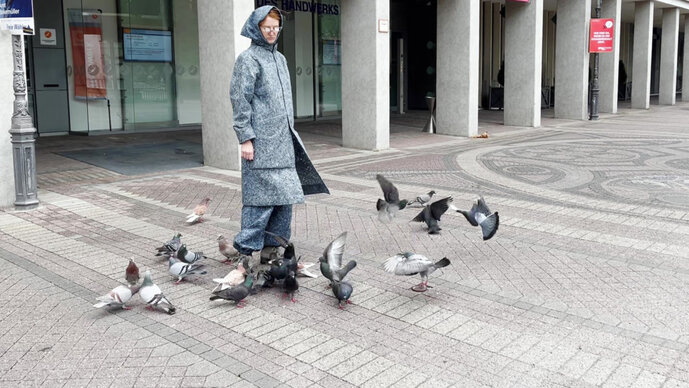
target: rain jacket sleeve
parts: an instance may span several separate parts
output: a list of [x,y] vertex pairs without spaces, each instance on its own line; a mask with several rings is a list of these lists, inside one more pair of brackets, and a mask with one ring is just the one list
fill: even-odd
[[230,97],[233,107],[234,123],[233,128],[237,135],[240,144],[248,140],[254,139],[256,135],[252,126],[252,100],[254,96],[254,90],[257,76],[260,68],[253,57],[244,52],[238,56],[236,61],[230,87]]

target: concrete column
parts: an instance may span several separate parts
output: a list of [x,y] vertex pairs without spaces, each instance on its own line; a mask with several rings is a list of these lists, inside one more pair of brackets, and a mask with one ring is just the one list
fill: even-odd
[[533,0],[528,3],[506,2],[505,35],[505,80],[504,103],[504,124],[514,126],[540,127],[541,121],[541,84],[543,21],[543,0]]
[[478,128],[478,110],[479,46],[480,2],[475,1],[438,0],[437,7],[437,50],[436,117],[438,133],[459,136],[472,136],[477,134]]
[[355,148],[376,150],[389,148],[389,108],[390,38],[389,27],[390,9],[389,0],[347,0],[341,2],[342,76],[342,126],[343,146]]
[[254,0],[228,0],[224,1],[198,0],[197,6],[198,14],[200,68],[202,119],[202,135],[204,159],[204,165],[227,169],[239,170],[240,166],[240,156],[238,140],[232,128],[233,122],[233,112],[229,95],[230,83],[236,57],[251,44],[250,40],[240,35],[241,29],[254,8]]
[[683,74],[682,81],[683,79],[682,92],[682,101],[686,102],[689,101],[689,15],[685,14],[684,19],[684,26],[685,24],[684,33],[684,47],[683,70]]
[[652,33],[653,25],[654,5],[654,1],[643,1],[635,3],[634,38],[633,47],[632,97],[632,108],[643,109],[648,109],[650,105],[651,65],[652,47]]
[[556,44],[555,63],[555,103],[554,112],[556,118],[583,120],[588,119],[588,76],[589,68],[588,35],[591,12],[591,0],[558,0],[557,7]]
[[663,105],[674,105],[676,101],[676,88],[679,32],[679,8],[664,8],[662,12],[663,13],[661,51],[659,99],[659,103]]
[[602,2],[602,10],[601,14],[603,18],[611,18],[615,20],[613,35],[614,33],[613,52],[600,54],[600,60],[599,83],[600,87],[599,102],[599,112],[604,113],[617,113],[618,107],[619,73],[620,42],[621,10],[621,6],[622,0],[606,0]]
[[13,67],[12,40],[9,32],[4,30],[0,30],[0,101],[4,102],[0,104],[0,208],[6,208],[12,206],[15,200],[14,172],[13,165],[12,147],[10,131],[12,120],[14,95],[13,90]]

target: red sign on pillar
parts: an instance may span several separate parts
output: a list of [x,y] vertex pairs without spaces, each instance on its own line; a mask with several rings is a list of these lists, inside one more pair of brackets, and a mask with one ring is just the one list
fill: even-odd
[[590,28],[590,37],[589,52],[592,53],[613,52],[613,48],[614,38],[613,34],[614,28],[614,19],[591,19]]

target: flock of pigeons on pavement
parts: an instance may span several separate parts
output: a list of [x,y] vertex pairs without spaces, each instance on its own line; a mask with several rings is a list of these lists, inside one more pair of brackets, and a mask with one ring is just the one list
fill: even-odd
[[[278,286],[282,288],[284,297],[296,303],[295,294],[299,290],[298,276],[318,277],[307,269],[314,264],[301,263],[301,256],[297,256],[294,243],[280,236],[268,232],[282,245],[283,253],[272,255],[267,265],[252,264],[247,256],[241,261],[230,253],[231,244],[222,234],[217,237],[219,252],[227,258],[222,261],[235,267],[225,277],[212,280],[217,284],[211,292],[210,301],[223,300],[235,302],[237,307],[244,307],[246,298],[263,290]],[[435,190],[421,195],[412,200],[400,199],[398,189],[387,179],[381,175],[376,175],[385,199],[378,199],[376,205],[379,221],[386,223],[391,222],[401,210],[414,206],[423,209],[410,221],[426,223],[428,234],[439,234],[441,230],[440,223],[441,216],[449,210],[462,214],[472,226],[481,228],[484,241],[494,236],[499,226],[498,212],[491,212],[481,196],[475,200],[471,209],[467,211],[455,208],[450,196],[434,201]],[[128,304],[137,292],[148,309],[157,309],[174,315],[176,308],[153,281],[150,270],[145,271],[143,282],[139,285],[140,272],[131,258],[124,274],[128,285],[120,285],[99,298],[94,307],[100,308],[105,306],[132,309]],[[340,309],[349,303],[353,290],[352,284],[346,280],[347,274],[357,266],[356,260],[351,260],[343,265],[344,247],[348,232],[343,232],[329,243],[318,260],[321,273],[327,280]],[[200,260],[208,258],[203,253],[189,250],[181,239],[181,233],[177,233],[168,241],[156,249],[156,256],[165,258],[168,263],[168,271],[179,283],[189,276],[199,276],[207,274]],[[428,276],[438,269],[450,265],[450,261],[446,256],[436,262],[418,253],[402,252],[388,258],[383,264],[383,269],[390,274],[410,276],[419,274],[422,282],[410,288],[417,292],[425,292],[429,287]],[[188,224],[202,222],[211,198],[204,198],[187,219]]]

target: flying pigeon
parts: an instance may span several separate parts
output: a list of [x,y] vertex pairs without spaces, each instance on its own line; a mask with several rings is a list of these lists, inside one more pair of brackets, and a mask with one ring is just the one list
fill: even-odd
[[111,290],[109,293],[99,297],[97,299],[99,302],[93,305],[93,307],[100,308],[105,306],[109,306],[120,307],[123,309],[128,310],[132,308],[125,305],[132,297],[135,294],[140,290],[138,286],[129,287],[122,285],[120,285]]
[[484,241],[493,237],[497,231],[499,226],[499,217],[498,212],[491,213],[482,196],[481,196],[474,201],[471,210],[467,211],[461,210],[451,206],[452,209],[463,215],[472,226],[481,226]]
[[240,255],[238,251],[233,247],[232,243],[227,240],[221,233],[217,238],[219,252],[227,258],[221,262],[228,264],[232,264],[238,259]]
[[422,279],[421,283],[411,288],[414,292],[423,292],[432,287],[428,285],[428,276],[437,269],[445,267],[450,264],[450,260],[445,257],[435,263],[424,256],[409,252],[404,252],[391,257],[386,260],[383,267],[385,271],[397,275],[404,275],[409,276],[419,274]]
[[296,275],[294,271],[290,270],[287,276],[284,281],[283,287],[284,287],[285,296],[289,298],[291,302],[296,303],[296,299],[294,298],[294,294],[299,288],[298,282],[296,278]]
[[203,222],[203,217],[208,209],[208,205],[211,200],[209,197],[205,197],[194,209],[193,213],[187,216],[186,222],[189,224],[193,224],[199,222]]
[[436,192],[432,190],[428,192],[428,193],[417,196],[414,200],[410,201],[408,205],[410,205],[416,203],[421,204],[419,205],[424,206],[428,203],[429,203],[435,193]]
[[188,276],[193,275],[204,275],[208,272],[202,270],[204,266],[202,264],[194,263],[190,264],[182,262],[176,261],[174,258],[170,257],[168,262],[169,266],[169,271],[172,275],[177,277],[177,280],[175,284],[179,284],[182,280]]
[[186,245],[182,244],[176,253],[176,259],[189,264],[192,264],[202,259],[208,258],[201,252],[194,252],[188,251]]
[[179,249],[181,245],[181,239],[182,233],[176,233],[173,238],[165,243],[160,247],[156,248],[157,251],[156,256],[164,256],[168,257],[175,253]]
[[382,222],[389,222],[394,218],[398,210],[402,210],[407,206],[408,202],[407,200],[400,200],[398,189],[393,184],[380,174],[376,175],[376,176],[384,195],[384,200],[379,198],[376,204],[376,208],[378,212],[378,219]]
[[131,258],[125,272],[125,278],[127,282],[131,285],[133,285],[137,284],[140,278],[139,269],[133,261]]
[[228,289],[214,291],[212,296],[210,298],[211,301],[219,299],[222,299],[231,301],[235,301],[238,308],[243,308],[245,305],[244,300],[250,293],[252,288],[254,277],[254,273],[249,273],[243,283],[231,288],[226,288]]
[[153,283],[150,271],[146,271],[143,282],[139,290],[139,294],[141,298],[147,305],[146,309],[152,309],[159,308],[171,315],[176,313],[176,309],[168,299],[164,295],[159,287]]
[[343,232],[328,245],[319,259],[321,273],[330,281],[342,281],[348,273],[357,265],[356,261],[351,260],[342,268],[342,257],[344,253],[344,246],[347,234],[347,232]]
[[428,234],[438,234],[441,229],[438,224],[442,215],[446,212],[449,207],[449,203],[452,202],[452,197],[447,197],[434,202],[429,205],[425,206],[423,210],[411,221],[414,222],[424,222],[428,225]]
[[332,291],[334,295],[338,300],[338,309],[344,309],[343,303],[351,304],[350,298],[353,292],[353,288],[352,285],[346,282],[333,280],[331,284]]
[[248,266],[248,260],[245,260],[244,263],[239,263],[236,269],[231,271],[223,278],[219,278],[213,279],[213,282],[218,283],[218,284],[213,290],[214,293],[217,289],[222,290],[241,284],[245,281],[246,273],[246,269]]

